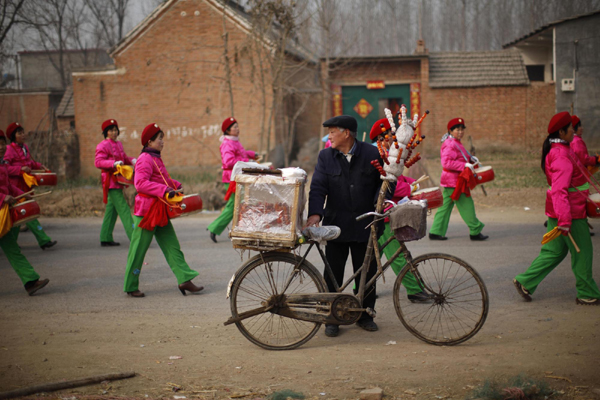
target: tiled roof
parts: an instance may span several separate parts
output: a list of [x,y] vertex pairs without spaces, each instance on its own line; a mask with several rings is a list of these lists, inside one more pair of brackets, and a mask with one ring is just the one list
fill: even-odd
[[594,16],[600,13],[600,10],[596,10],[589,13],[574,16],[552,22],[548,24],[544,25],[525,35],[510,42],[503,45],[502,48],[507,48],[518,43],[519,42],[530,37],[547,29],[556,25],[558,25],[564,22],[587,17]]
[[72,86],[68,86],[64,93],[60,103],[56,111],[57,117],[73,117],[74,115],[73,87]]
[[430,53],[429,58],[429,86],[433,88],[466,87],[499,86],[515,86],[528,85],[529,81],[524,63],[520,54],[516,49],[508,50],[476,52],[450,52]]

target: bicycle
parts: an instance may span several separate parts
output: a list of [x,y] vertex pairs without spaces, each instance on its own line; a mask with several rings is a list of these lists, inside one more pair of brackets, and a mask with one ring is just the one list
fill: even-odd
[[[232,316],[224,324],[235,324],[242,334],[254,344],[269,350],[289,350],[301,346],[313,337],[323,323],[329,324],[348,325],[356,322],[363,311],[374,317],[375,311],[362,306],[363,299],[396,258],[404,254],[407,262],[396,278],[393,291],[394,306],[399,319],[409,332],[423,341],[435,345],[456,345],[473,337],[483,326],[488,314],[489,302],[486,286],[476,270],[464,261],[454,256],[440,253],[425,254],[413,259],[404,242],[400,242],[400,249],[382,266],[378,255],[395,237],[391,238],[379,248],[377,244],[377,225],[395,209],[383,212],[384,200],[388,185],[385,181],[380,191],[376,211],[358,217],[375,216],[363,264],[342,286],[338,286],[319,241],[335,239],[339,234],[339,229],[328,237],[317,237],[315,229],[309,228],[303,232],[307,238],[309,246],[302,257],[289,251],[271,251],[261,252],[244,263],[233,276],[228,287],[228,294]],[[408,273],[413,274],[421,290],[430,294],[431,302],[424,304],[410,301],[401,283]],[[337,292],[328,292],[323,275],[306,259],[313,247],[317,248],[327,272]],[[367,283],[367,272],[373,256],[377,259],[378,271]],[[356,295],[343,292],[360,273],[360,281]]]

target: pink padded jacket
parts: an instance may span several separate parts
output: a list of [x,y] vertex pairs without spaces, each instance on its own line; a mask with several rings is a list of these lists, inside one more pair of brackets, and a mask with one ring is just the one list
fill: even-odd
[[588,182],[584,167],[570,148],[569,144],[555,143],[551,143],[551,149],[546,158],[545,165],[547,181],[551,188],[547,192],[545,213],[549,217],[558,219],[558,226],[570,226],[572,219],[579,219],[586,218],[586,204],[589,190],[573,191],[569,192],[569,188],[576,188]]

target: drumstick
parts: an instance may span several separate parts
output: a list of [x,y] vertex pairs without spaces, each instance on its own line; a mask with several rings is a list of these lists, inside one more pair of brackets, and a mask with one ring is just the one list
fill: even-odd
[[36,198],[47,195],[51,193],[52,193],[52,191],[48,191],[43,193],[33,195],[30,197],[35,198]]
[[15,197],[15,200],[17,200],[22,198],[32,193],[34,193],[34,190],[30,190],[32,191],[27,192]]
[[415,184],[420,184],[420,183],[425,181],[431,178],[428,177],[430,176],[424,175],[418,179],[414,182],[412,183]]
[[570,232],[568,232],[568,235],[571,241],[574,246],[577,253],[580,253],[580,250],[573,238]]

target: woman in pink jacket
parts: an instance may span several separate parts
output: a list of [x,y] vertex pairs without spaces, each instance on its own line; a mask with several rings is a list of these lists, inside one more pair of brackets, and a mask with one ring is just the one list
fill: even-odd
[[[593,249],[587,222],[586,205],[589,189],[589,183],[586,170],[570,147],[574,134],[571,117],[567,111],[556,114],[551,120],[548,129],[549,134],[543,145],[541,166],[546,176],[550,188],[547,192],[546,201],[547,228],[549,232],[557,227],[563,235],[543,245],[540,254],[523,274],[517,275],[513,281],[519,294],[527,301],[532,301],[531,296],[541,282],[566,256],[570,251],[572,269],[576,279],[576,305],[600,305],[600,291],[592,276]],[[577,253],[569,234],[581,250]]]
[[[39,275],[21,252],[16,240],[16,234],[20,227],[16,226],[7,231],[0,230],[0,248],[19,277],[29,295],[33,295],[48,284],[49,279],[40,279]],[[7,147],[7,140],[3,131],[0,130],[0,208],[12,205],[17,201],[16,197],[23,194],[23,191],[11,183],[9,177],[11,173],[8,164],[3,160]],[[28,196],[25,196],[26,199],[32,199]]]
[[100,235],[101,247],[119,246],[121,244],[113,241],[113,231],[118,215],[124,227],[127,237],[131,242],[131,235],[133,231],[133,224],[130,207],[127,203],[123,194],[123,190],[124,186],[118,183],[114,174],[116,170],[117,165],[135,165],[136,159],[127,156],[121,142],[117,141],[119,134],[119,130],[117,121],[113,119],[109,119],[102,124],[102,132],[105,139],[97,145],[95,156],[95,166],[102,171],[103,201],[106,207]]
[[[222,166],[223,172],[222,177],[222,181],[226,186],[229,189],[231,175],[233,167],[238,161],[242,161],[246,162],[257,158],[255,151],[246,151],[239,141],[240,128],[235,118],[231,117],[224,120],[222,124],[222,128],[223,136],[220,138],[221,142],[220,148],[222,160]],[[225,207],[217,219],[210,224],[207,229],[210,233],[210,237],[213,242],[217,243],[216,236],[220,235],[231,221],[233,216],[235,197],[231,196],[227,202]]]
[[470,235],[470,239],[476,241],[488,240],[488,236],[481,234],[484,224],[478,220],[475,211],[474,203],[470,195],[462,193],[456,201],[451,198],[457,184],[460,173],[466,168],[473,168],[473,164],[477,163],[478,159],[467,152],[461,142],[464,132],[466,128],[464,119],[460,118],[454,118],[448,122],[448,133],[444,135],[440,152],[443,170],[439,185],[443,187],[443,204],[437,211],[429,235],[430,240],[447,240],[446,234],[452,210],[455,203],[462,218],[469,228]]
[[[23,178],[23,173],[31,173],[31,170],[48,170],[45,166],[33,159],[26,143],[28,135],[23,128],[18,122],[13,122],[7,128],[6,135],[11,142],[6,151],[4,159],[9,165],[9,171],[11,183],[22,191],[27,192],[31,190]],[[26,223],[26,225],[35,237],[41,249],[45,250],[54,246],[58,243],[52,240],[44,231],[38,220],[34,219]],[[19,230],[15,230],[16,240],[19,234]]]
[[160,128],[157,124],[149,124],[143,131],[141,139],[143,149],[137,160],[134,181],[135,187],[138,193],[135,199],[134,218],[135,228],[133,232],[127,262],[124,290],[130,297],[144,297],[144,293],[139,290],[139,278],[146,253],[154,236],[164,254],[168,264],[177,278],[178,287],[182,294],[186,296],[186,291],[196,293],[203,290],[203,286],[197,286],[190,280],[199,275],[197,271],[192,270],[186,262],[172,224],[167,213],[167,199],[173,198],[181,189],[181,184],[169,176],[160,155],[164,145],[164,135]]
[[592,167],[596,166],[599,162],[598,157],[590,156],[586,145],[582,138],[583,132],[583,128],[580,119],[576,115],[572,115],[572,124],[574,132],[574,136],[570,146],[573,151],[578,157],[584,166],[588,167]]

